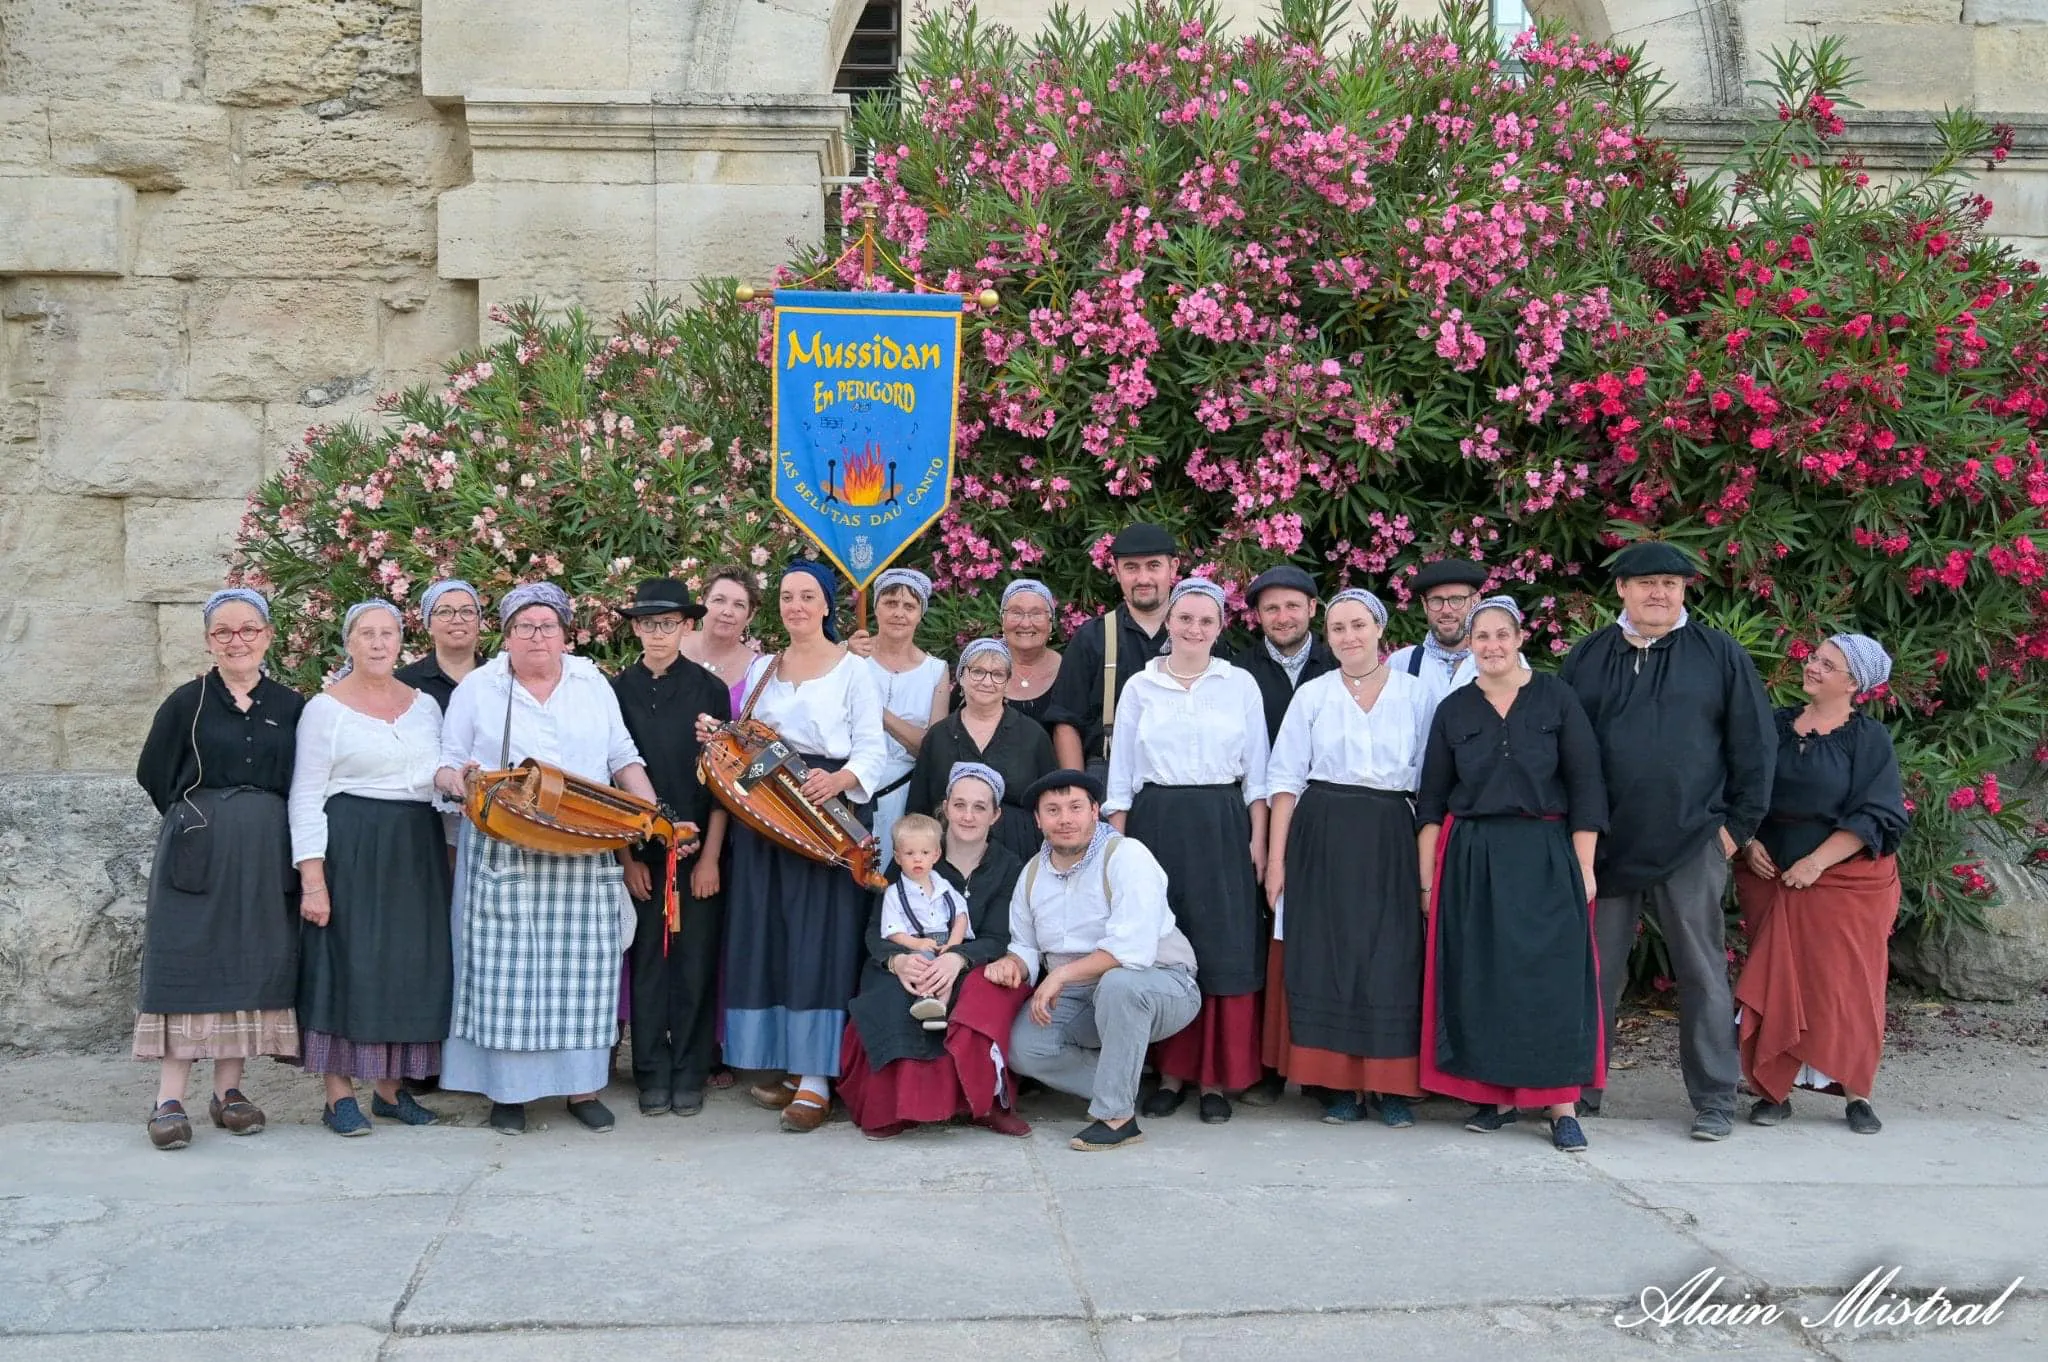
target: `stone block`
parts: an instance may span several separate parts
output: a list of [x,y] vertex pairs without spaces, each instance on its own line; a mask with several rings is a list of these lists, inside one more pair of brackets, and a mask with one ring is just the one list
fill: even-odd
[[785,185],[737,184],[665,184],[659,187],[657,253],[662,281],[694,281],[704,277],[730,275],[743,279],[763,279],[794,254],[794,244],[816,244],[824,230],[824,200],[814,180],[807,190]]
[[35,173],[48,167],[50,154],[50,141],[47,101],[38,98],[18,97],[0,97],[0,173],[11,174]]
[[139,224],[135,272],[144,276],[319,279],[361,275],[388,276],[434,263],[434,213],[422,195],[366,188],[342,188],[320,183],[298,188],[185,192],[151,205]]
[[377,364],[377,302],[374,285],[356,280],[297,282],[256,280],[231,283],[203,283],[193,286],[191,304],[189,390],[192,397],[222,400],[264,400],[332,384],[335,379],[364,375]]
[[49,403],[45,406],[46,452],[43,462],[43,482],[47,491],[111,496],[230,497],[245,494],[257,479],[261,410],[254,405],[208,402],[93,399]]
[[473,282],[433,280],[389,290],[383,296],[384,310],[381,329],[381,358],[386,386],[395,387],[440,376],[446,363],[478,344],[477,290]]
[[[1854,62],[1863,82],[1854,88],[1854,96],[1866,109],[1936,110],[1968,101],[1968,93],[1977,82],[1977,44],[1984,34],[1960,24],[1904,26],[1866,23],[1826,24],[1811,32],[1842,37],[1845,55]],[[1984,108],[1996,105],[1979,91]]]
[[35,3],[6,5],[6,22],[0,25],[0,64],[11,93],[111,100],[174,98],[198,77],[194,45],[196,8],[192,0],[123,0],[119,3]]
[[125,597],[131,601],[184,602],[202,601],[222,585],[238,524],[246,508],[245,500],[208,499],[204,500],[128,498],[125,502]]
[[1920,24],[1957,24],[1960,13],[1958,0],[1785,0],[1785,16],[1789,21],[1824,25],[1857,24],[1915,25]]
[[591,184],[567,193],[558,185],[505,183],[469,185],[442,195],[438,207],[439,246],[438,271],[443,279],[524,278],[574,280],[650,280],[654,277],[656,194],[652,186]]
[[98,178],[0,177],[0,275],[119,275],[127,272],[131,249],[136,190],[118,180]]
[[1992,201],[1994,210],[1987,224],[1990,231],[2000,235],[2048,231],[2048,170],[2035,169],[1984,171],[1980,169],[1972,188]]
[[108,705],[74,705],[59,707],[59,728],[63,746],[63,770],[70,772],[113,772],[132,771],[159,704],[154,702]]
[[318,4],[293,3],[288,0],[206,0],[205,90],[208,97],[226,105],[279,106],[345,99],[369,104],[404,95],[417,71],[418,14],[413,6],[391,0],[331,0]]
[[[0,728],[7,733],[7,741],[0,744],[0,775],[19,773],[46,773],[58,770],[62,764],[59,706],[28,704],[14,705],[0,704]],[[6,828],[0,828],[0,855],[4,855]],[[0,862],[0,884],[4,884],[7,873],[5,862]],[[0,1029],[0,1036],[26,1034],[17,1030],[11,1033]],[[0,891],[0,910],[5,908],[4,891]],[[4,1008],[6,1000],[0,1000],[0,1008]],[[4,922],[4,913],[0,913],[0,922]]]
[[247,183],[256,187],[294,184],[308,180],[441,188],[456,186],[467,180],[467,142],[460,110],[441,110],[423,100],[415,100],[326,118],[303,108],[249,114],[243,120],[240,147]]
[[185,285],[173,281],[64,278],[24,278],[0,286],[0,318],[20,326],[7,376],[17,390],[63,397],[175,397],[184,394],[186,362]]
[[794,5],[742,4],[729,7],[730,22],[717,28],[703,24],[694,36],[690,82],[691,92],[798,94],[821,94],[831,91],[841,49],[830,42],[833,5]]
[[201,604],[168,603],[157,605],[157,622],[159,689],[165,694],[210,668],[211,661],[204,639],[204,619]]
[[157,647],[155,607],[135,603],[22,598],[0,606],[0,702],[13,704],[68,705],[154,703],[157,698]]
[[2041,25],[2048,24],[2048,0],[1963,0],[1962,19],[1964,23],[1981,26],[2026,24]]
[[375,406],[380,390],[366,381],[352,390],[324,400],[317,405],[293,402],[270,403],[264,407],[264,424],[261,449],[261,475],[266,478],[280,470],[287,455],[304,444],[310,430],[337,426],[353,421],[367,429],[374,429],[380,421]]
[[1966,31],[1974,33],[1976,60],[1976,105],[1983,110],[2001,112],[2048,111],[2048,25],[2025,26],[1984,27]]
[[[460,99],[473,89],[516,87],[571,90],[616,90],[633,88],[630,54],[632,43],[631,0],[582,0],[571,6],[556,0],[436,0],[423,9],[420,43],[420,78],[425,96],[440,100]],[[680,5],[673,18],[682,20]]]
[[124,594],[120,564],[123,552],[123,503],[117,499],[83,496],[0,496],[0,576],[10,595],[108,599],[120,599]]
[[613,320],[638,308],[651,291],[682,299],[694,297],[688,282],[669,283],[657,280],[613,280],[578,278],[559,271],[544,275],[524,274],[477,280],[479,304],[479,334],[481,343],[492,344],[506,336],[506,328],[488,319],[490,306],[534,300],[552,314],[561,315],[577,307],[607,329]]
[[227,110],[209,104],[157,101],[116,103],[99,100],[53,100],[49,116],[52,163],[69,173],[112,177],[143,191],[171,191],[196,186],[226,186],[230,180],[230,128]]

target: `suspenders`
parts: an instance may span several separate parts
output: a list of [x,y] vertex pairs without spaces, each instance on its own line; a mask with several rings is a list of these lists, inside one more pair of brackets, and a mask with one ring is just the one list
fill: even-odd
[[1411,648],[1406,670],[1411,677],[1420,678],[1425,651],[1422,645],[1418,644]]

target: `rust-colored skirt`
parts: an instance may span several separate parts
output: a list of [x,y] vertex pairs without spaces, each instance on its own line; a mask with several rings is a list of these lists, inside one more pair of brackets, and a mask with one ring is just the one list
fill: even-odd
[[1363,1057],[1292,1043],[1284,968],[1284,940],[1271,943],[1264,1003],[1262,1056],[1265,1066],[1304,1086],[1319,1086],[1335,1090],[1422,1097],[1418,1057],[1392,1058]]
[[161,1060],[233,1059],[266,1056],[293,1058],[299,1054],[300,1042],[295,1009],[286,1008],[214,1013],[139,1013],[133,1033],[132,1054],[136,1059]]
[[1742,1069],[1753,1090],[1783,1102],[1809,1069],[1830,1080],[1825,1089],[1869,1095],[1883,1048],[1889,940],[1901,897],[1895,857],[1856,857],[1828,868],[1808,889],[1790,890],[1778,880],[1765,881],[1738,864],[1735,873],[1737,894],[1751,933],[1751,950],[1734,993],[1741,1010],[1739,1040]]
[[1203,996],[1197,1018],[1180,1032],[1150,1047],[1151,1061],[1161,1074],[1203,1087],[1235,1092],[1255,1084],[1263,1076],[1260,1060],[1260,993],[1248,993],[1234,996]]

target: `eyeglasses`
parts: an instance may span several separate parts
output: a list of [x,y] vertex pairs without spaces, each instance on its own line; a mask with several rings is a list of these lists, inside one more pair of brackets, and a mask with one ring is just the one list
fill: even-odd
[[1833,675],[1841,673],[1844,669],[1837,666],[1825,658],[1815,657],[1814,664],[1824,675]]
[[986,684],[1004,684],[1008,678],[1008,673],[1000,670],[978,667],[970,667],[963,674],[968,681]]
[[1423,603],[1426,608],[1432,610],[1462,609],[1469,605],[1476,597],[1475,593],[1451,596],[1425,596]]
[[210,642],[217,646],[224,646],[233,641],[252,643],[260,639],[268,632],[269,625],[252,624],[233,629],[222,627],[209,630],[206,636]]
[[480,619],[480,611],[475,607],[438,607],[430,613],[430,619],[438,621],[473,623]]
[[1049,622],[1050,613],[1043,609],[1030,610],[1004,609],[1001,616],[1005,622],[1024,624]]
[[634,619],[633,624],[636,629],[658,636],[667,636],[675,633],[682,628],[683,621],[679,618],[641,617]]
[[526,621],[512,625],[508,632],[513,636],[523,640],[531,640],[554,637],[564,633],[561,623],[554,621]]

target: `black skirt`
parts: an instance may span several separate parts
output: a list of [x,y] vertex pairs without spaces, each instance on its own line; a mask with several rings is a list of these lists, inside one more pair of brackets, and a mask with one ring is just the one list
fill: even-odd
[[1601,1019],[1590,914],[1576,857],[1564,822],[1516,817],[1455,818],[1440,859],[1436,923],[1435,1067],[1451,1075],[1506,1087],[1554,1090],[1594,1081]]
[[246,786],[222,789],[199,788],[172,804],[160,828],[148,891],[138,1007],[144,1013],[175,1014],[290,1009],[297,993],[299,927],[297,875],[291,860],[286,800],[275,792]]
[[1197,980],[1205,996],[1229,997],[1257,992],[1263,985],[1268,934],[1250,850],[1250,818],[1239,784],[1188,786],[1145,785],[1138,791],[1126,820],[1126,833],[1148,848],[1167,874],[1169,903],[1179,929],[1188,937],[1197,959]]
[[[849,1006],[849,1016],[858,1033],[871,1069],[877,1071],[900,1059],[924,1060],[937,1058],[944,1054],[945,1031],[925,1031],[921,1022],[911,1017],[908,1009],[916,999],[894,974],[870,958],[862,970],[859,991]],[[957,1000],[963,982],[976,966],[971,966],[960,973],[947,1000],[949,1008]]]
[[332,917],[325,927],[308,924],[302,929],[298,1003],[300,1028],[360,1043],[437,1043],[448,1037],[453,994],[449,904],[453,891],[442,819],[430,804],[337,794],[325,803],[329,834],[325,871]]
[[1292,1043],[1358,1057],[1400,1059],[1419,1053],[1425,919],[1423,915],[1412,806],[1407,794],[1313,781],[1297,803],[1287,839],[1283,961]]

